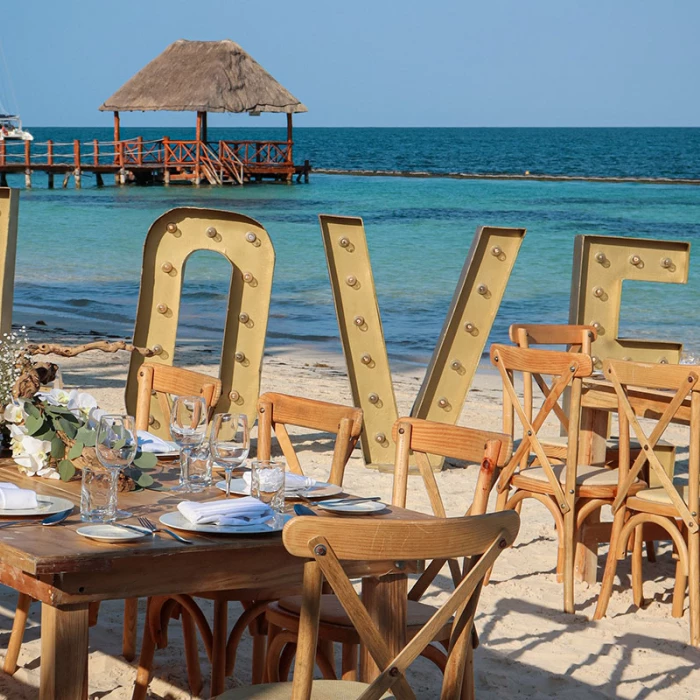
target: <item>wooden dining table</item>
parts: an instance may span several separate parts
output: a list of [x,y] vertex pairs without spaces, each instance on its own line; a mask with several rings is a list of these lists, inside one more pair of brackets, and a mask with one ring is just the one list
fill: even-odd
[[[88,607],[91,602],[187,592],[261,588],[287,589],[302,583],[303,561],[286,553],[280,533],[248,535],[206,535],[181,532],[194,542],[188,546],[163,535],[117,544],[102,543],[88,539],[75,532],[82,524],[78,506],[61,526],[47,527],[36,524],[0,528],[0,582],[34,598],[42,603],[41,634],[40,700],[81,700],[87,697],[88,659]],[[373,619],[395,653],[403,646],[405,636],[406,574],[421,569],[418,562],[354,562],[346,568],[351,578],[363,578],[363,596]],[[3,457],[0,461],[0,480],[14,483],[43,495],[62,496],[79,505],[81,483],[25,477],[11,460]],[[163,489],[119,493],[119,507],[157,522],[161,514],[174,510],[182,497]],[[397,519],[420,519],[432,516],[389,506],[374,517]],[[366,653],[361,657],[363,678],[368,681],[376,672]],[[162,463],[157,480],[175,482],[174,470]],[[192,496],[193,501],[224,497],[216,488]]]
[[[608,436],[610,415],[618,411],[618,401],[614,386],[601,376],[584,379],[581,403],[582,408],[581,419],[579,463],[600,466],[606,463],[606,441]],[[577,547],[575,573],[578,580],[595,583],[597,576],[598,554],[598,544],[610,541],[612,522],[600,522],[600,510],[596,510],[588,517],[581,527]],[[673,392],[658,391],[645,388],[633,388],[628,391],[628,399],[636,417],[655,419],[659,419],[674,396]],[[683,425],[690,425],[690,400],[685,400],[671,422]],[[668,535],[659,531],[659,539],[668,539]],[[653,529],[645,525],[645,534]],[[653,532],[649,538],[655,539]]]

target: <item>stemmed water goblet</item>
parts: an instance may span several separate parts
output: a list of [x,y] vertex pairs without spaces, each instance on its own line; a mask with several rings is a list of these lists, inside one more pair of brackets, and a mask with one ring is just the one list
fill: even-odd
[[250,451],[250,439],[247,416],[243,414],[220,413],[215,416],[210,436],[210,453],[213,460],[224,466],[226,477],[226,497],[230,498],[230,483],[233,469],[244,465]]
[[117,492],[119,473],[131,465],[136,454],[137,448],[137,441],[134,417],[126,415],[108,415],[101,416],[96,433],[95,451],[97,458],[101,465],[110,471],[112,481],[111,488],[114,495],[115,519],[122,519],[132,517],[130,512],[117,509]]
[[170,430],[172,438],[178,445],[180,449],[180,477],[179,486],[174,487],[172,491],[188,492],[203,490],[202,484],[193,485],[190,481],[189,467],[192,451],[204,442],[207,424],[207,406],[204,398],[200,396],[179,396],[174,399],[170,420]]

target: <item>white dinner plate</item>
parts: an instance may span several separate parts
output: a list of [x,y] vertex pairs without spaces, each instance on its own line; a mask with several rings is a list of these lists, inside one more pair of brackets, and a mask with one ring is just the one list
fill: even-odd
[[347,514],[367,514],[374,513],[385,510],[386,506],[384,503],[373,501],[364,501],[366,502],[346,503],[318,503],[317,506],[323,510]]
[[169,527],[190,532],[216,534],[249,534],[270,533],[279,531],[283,528],[285,523],[292,517],[290,514],[285,514],[280,517],[274,518],[266,522],[249,525],[227,525],[205,524],[196,524],[189,521],[178,511],[173,511],[162,515],[159,519],[160,523]]
[[76,531],[77,533],[90,539],[112,543],[129,541],[142,539],[147,536],[147,532],[139,533],[135,531],[109,524],[97,524],[80,527]]
[[68,510],[74,509],[74,503],[65,498],[53,496],[37,495],[38,507],[25,509],[0,509],[0,518],[23,516],[46,516]]
[[[342,487],[336,485],[323,482],[317,482],[314,486],[309,489],[305,489],[302,494],[306,498],[314,499],[331,497],[343,492]],[[231,493],[237,495],[250,495],[250,489],[243,478],[231,478]],[[300,498],[299,492],[295,491],[285,491],[285,498],[289,500],[295,500]],[[225,492],[226,490],[226,480],[216,482],[216,487]]]

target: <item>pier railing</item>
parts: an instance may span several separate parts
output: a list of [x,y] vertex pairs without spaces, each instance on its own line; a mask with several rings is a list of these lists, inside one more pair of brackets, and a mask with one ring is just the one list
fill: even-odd
[[0,172],[29,172],[34,170],[51,172],[90,171],[98,173],[125,171],[162,171],[167,180],[171,175],[175,178],[206,179],[213,184],[228,182],[242,183],[245,177],[263,174],[282,175],[294,173],[293,144],[289,141],[243,141],[221,140],[213,143],[194,140],[174,140],[167,137],[155,140],[136,138],[105,142],[99,140],[63,142],[0,141]]

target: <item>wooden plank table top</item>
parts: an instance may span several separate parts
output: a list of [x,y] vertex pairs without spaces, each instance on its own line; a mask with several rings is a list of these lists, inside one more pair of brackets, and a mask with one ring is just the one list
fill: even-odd
[[[116,544],[97,542],[80,536],[76,530],[83,525],[79,516],[80,483],[27,477],[19,473],[16,464],[8,459],[0,459],[0,481],[9,481],[43,495],[61,496],[74,502],[77,507],[65,523],[54,527],[45,527],[38,524],[0,528],[0,583],[10,586],[42,602],[42,634],[41,699],[74,700],[87,697],[87,605],[92,601],[200,591],[288,587],[301,585],[304,561],[287,554],[280,533],[249,535],[219,535],[184,533],[194,544],[182,544],[165,535]],[[347,570],[352,577],[371,577],[372,597],[378,607],[385,607],[386,600],[396,600],[397,580],[416,567],[396,568],[395,562],[375,563],[355,562]],[[166,491],[143,490],[119,494],[119,507],[157,522],[160,515],[175,509],[182,496]],[[423,519],[431,516],[387,505],[386,512],[372,517],[398,519]],[[165,462],[157,478],[164,483],[175,483],[175,470]],[[193,500],[208,500],[224,494],[213,488],[199,494],[187,494]]]

